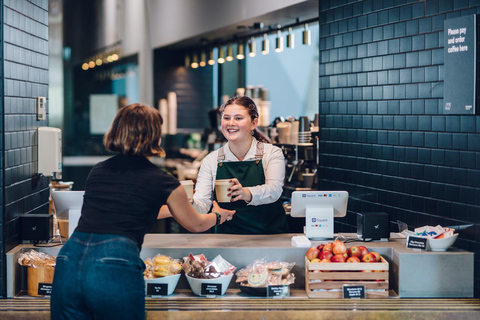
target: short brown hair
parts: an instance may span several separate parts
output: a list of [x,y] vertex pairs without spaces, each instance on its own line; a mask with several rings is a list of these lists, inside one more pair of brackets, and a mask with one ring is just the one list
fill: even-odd
[[164,156],[166,152],[160,147],[161,131],[161,127],[163,120],[158,110],[152,107],[136,103],[137,104],[131,104],[120,109],[117,113],[108,131],[104,137],[104,144],[107,150],[118,152],[128,155],[141,156]]

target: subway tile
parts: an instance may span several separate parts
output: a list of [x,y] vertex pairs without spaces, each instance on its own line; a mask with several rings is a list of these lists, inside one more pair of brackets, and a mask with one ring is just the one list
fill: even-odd
[[425,147],[434,148],[436,148],[438,145],[438,134],[434,132],[425,132],[424,135],[424,143]]
[[432,164],[437,165],[444,165],[445,161],[445,154],[444,150],[436,149],[432,149],[431,153],[432,159]]
[[[399,114],[412,114],[412,101],[410,100],[401,100],[399,106]],[[407,85],[407,93],[409,89],[409,88]]]
[[414,51],[423,50],[425,49],[425,35],[418,35],[412,37],[412,48]]
[[471,116],[460,116],[460,132],[471,133],[475,132],[475,117]]
[[397,101],[393,100],[389,100],[391,101],[388,101],[388,114],[399,114],[400,106],[400,104],[398,100]]
[[468,145],[467,142],[467,134],[460,134],[456,133],[458,134],[453,134],[452,148],[454,149],[461,150],[467,150]]
[[410,52],[412,49],[412,41],[411,37],[400,38],[400,52]]
[[478,134],[471,134],[469,133],[467,137],[468,145],[468,150],[471,151],[480,151],[480,135]]

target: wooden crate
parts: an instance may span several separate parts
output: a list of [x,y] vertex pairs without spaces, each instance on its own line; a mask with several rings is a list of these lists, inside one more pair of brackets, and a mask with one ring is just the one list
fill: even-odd
[[388,298],[389,294],[389,263],[382,257],[381,262],[375,263],[312,263],[305,257],[305,286],[307,295],[311,298],[342,298],[342,291],[343,285],[361,285],[365,286],[365,290],[366,298]]

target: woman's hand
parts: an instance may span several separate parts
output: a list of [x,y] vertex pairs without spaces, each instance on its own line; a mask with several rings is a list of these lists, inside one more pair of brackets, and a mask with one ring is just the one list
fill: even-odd
[[230,210],[222,209],[215,200],[214,202],[213,200],[213,207],[212,212],[215,212],[221,215],[221,223],[232,220],[232,218],[236,211],[234,210]]
[[238,180],[239,179],[233,178],[229,181],[234,184],[226,190],[230,192],[228,196],[232,197],[231,198],[231,202],[242,200],[249,202],[252,200],[252,195],[248,188],[242,186]]

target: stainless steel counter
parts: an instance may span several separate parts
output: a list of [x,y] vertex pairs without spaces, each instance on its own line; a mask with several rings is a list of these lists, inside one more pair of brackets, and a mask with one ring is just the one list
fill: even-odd
[[[348,242],[348,246],[361,244],[381,254],[390,263],[390,288],[401,298],[416,297],[427,298],[461,297],[473,297],[473,279],[474,253],[452,248],[446,252],[416,251],[405,247],[405,239],[396,234],[392,234],[390,242]],[[239,269],[244,267],[257,259],[264,258],[270,261],[280,260],[297,263],[293,269],[296,279],[292,289],[304,289],[305,282],[304,267],[304,258],[307,248],[299,248],[291,246],[291,237],[295,234],[265,235],[188,234],[147,234],[144,243],[141,253],[141,259],[152,257],[159,253],[165,254],[175,258],[182,258],[190,253],[197,254],[204,253],[208,259],[212,259],[219,254]],[[14,297],[26,288],[25,268],[18,265],[17,261],[19,254],[25,250],[33,249],[56,256],[61,247],[34,247],[30,245],[19,245],[7,253],[7,297]],[[189,289],[186,279],[182,276],[177,289]],[[343,234],[348,238],[355,238],[356,234]],[[328,241],[313,241],[312,244],[326,243]],[[233,280],[229,288],[236,288]]]

